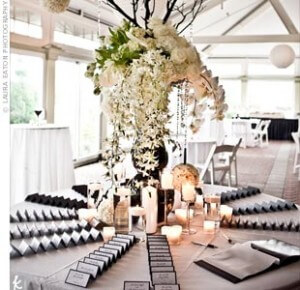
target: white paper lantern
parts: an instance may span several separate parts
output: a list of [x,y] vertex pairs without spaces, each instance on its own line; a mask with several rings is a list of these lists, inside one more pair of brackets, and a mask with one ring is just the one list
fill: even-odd
[[278,68],[286,68],[292,64],[294,62],[295,58],[295,53],[293,49],[288,45],[282,44],[283,45],[278,45],[274,47],[271,51],[270,56],[270,60],[272,64]]

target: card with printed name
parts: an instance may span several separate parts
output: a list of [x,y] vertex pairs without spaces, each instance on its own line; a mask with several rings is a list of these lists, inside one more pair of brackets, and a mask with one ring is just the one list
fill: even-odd
[[65,282],[66,283],[82,287],[86,288],[91,278],[91,274],[77,271],[72,269],[70,269],[66,279]]
[[124,284],[123,290],[150,290],[150,282],[148,281],[125,281]]
[[91,277],[95,279],[97,276],[99,272],[99,267],[98,265],[94,265],[89,263],[84,263],[86,262],[79,261],[77,265],[76,271],[77,270],[81,272],[87,273],[91,275]]
[[175,284],[177,283],[176,278],[176,273],[174,272],[153,272],[152,275],[152,283],[153,285],[160,284]]
[[178,284],[173,284],[175,285],[169,284],[167,285],[154,285],[154,290],[180,290],[180,285]]

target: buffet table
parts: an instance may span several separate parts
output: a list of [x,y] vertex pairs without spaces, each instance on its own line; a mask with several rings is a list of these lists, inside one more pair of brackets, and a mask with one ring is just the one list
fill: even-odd
[[[198,229],[197,235],[184,236],[180,246],[170,246],[178,281],[182,290],[203,290],[228,289],[251,290],[299,289],[300,285],[299,275],[300,261],[251,278],[236,284],[230,282],[196,265],[194,261],[209,255],[216,253],[232,246],[224,237],[223,232],[236,243],[242,243],[246,241],[276,238],[300,246],[299,233],[294,232],[263,230],[221,228],[220,232],[213,237],[209,235],[204,234],[196,216],[193,221],[193,227]],[[81,288],[64,283],[69,269],[75,268],[77,261],[100,246],[103,242],[96,242],[70,248],[62,249],[20,258],[11,259],[11,282],[17,276],[22,283],[23,289],[47,289],[51,290],[76,289]],[[88,289],[122,290],[124,281],[150,281],[146,244],[142,242],[135,245],[121,260],[106,271],[89,285]],[[299,221],[300,213],[299,208],[291,211],[283,211],[276,213],[244,216],[242,218],[272,220]],[[256,202],[262,201],[279,200],[277,198],[264,194],[260,194],[246,198]],[[204,192],[218,192],[227,191],[228,187],[204,185]],[[208,242],[212,242],[219,247],[214,249],[197,245],[190,243],[195,239]],[[246,199],[239,199],[230,203],[231,206],[238,206],[244,204]],[[28,203],[23,203],[15,206],[12,210],[26,207]],[[38,207],[41,205],[29,205]]]
[[52,125],[47,125],[36,126],[28,125],[11,125],[11,203],[12,205],[21,201],[29,194],[37,192],[41,192],[46,193],[62,189],[71,188],[75,181],[70,134],[68,127]]

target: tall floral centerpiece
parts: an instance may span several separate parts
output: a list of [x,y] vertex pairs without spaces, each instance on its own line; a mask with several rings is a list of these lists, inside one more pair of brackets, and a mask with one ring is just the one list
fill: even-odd
[[[202,114],[206,107],[205,103],[209,98],[213,104],[210,108],[214,111],[214,118],[221,120],[228,106],[224,103],[225,98],[223,87],[219,86],[217,77],[212,77],[212,73],[203,64],[196,48],[186,38],[179,35],[196,17],[201,10],[202,1],[195,1],[190,14],[192,18],[189,23],[185,23],[185,6],[176,6],[176,1],[166,1],[167,12],[163,19],[153,18],[149,6],[150,1],[143,1],[145,6],[144,27],[140,26],[137,20],[137,6],[140,1],[133,1],[133,17],[128,16],[114,1],[107,1],[109,5],[119,11],[126,18],[119,27],[110,30],[109,36],[101,37],[101,45],[95,52],[95,61],[88,65],[86,76],[92,79],[94,83],[94,94],[101,94],[102,108],[106,114],[113,128],[112,136],[107,140],[107,146],[104,156],[104,163],[108,169],[108,174],[114,179],[114,166],[123,160],[125,153],[120,144],[122,138],[132,140],[135,161],[141,173],[151,181],[151,173],[156,170],[159,164],[157,149],[163,146],[165,141],[172,142],[167,125],[172,115],[169,110],[170,94],[175,87],[184,86],[185,92],[181,97],[187,109],[190,130],[194,132],[198,131],[202,123]],[[180,12],[184,19],[175,25],[167,21],[173,11]],[[180,31],[179,27],[184,24],[185,28]]]

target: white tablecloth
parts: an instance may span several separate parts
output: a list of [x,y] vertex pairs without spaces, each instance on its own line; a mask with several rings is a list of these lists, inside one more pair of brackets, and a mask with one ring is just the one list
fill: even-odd
[[70,135],[69,127],[61,127],[53,125],[36,126],[22,125],[11,125],[11,205],[23,201],[26,195],[38,192],[41,193],[46,193],[67,188],[71,188],[75,182]]
[[[178,280],[182,290],[235,290],[281,290],[286,289],[293,290],[299,289],[300,285],[299,275],[300,261],[238,283],[234,284],[196,265],[194,261],[213,254],[232,246],[224,238],[221,234],[214,237],[213,244],[218,245],[217,249],[206,248],[190,243],[194,239],[212,239],[204,234],[196,218],[194,218],[192,226],[198,229],[197,235],[184,236],[180,246],[171,246],[171,251]],[[82,289],[64,283],[68,272],[70,268],[76,269],[77,261],[98,248],[103,242],[97,242],[71,248],[67,248],[11,260],[11,282],[16,274],[22,282],[23,289],[42,290]],[[87,289],[119,290],[123,289],[123,281],[137,280],[146,281],[150,279],[147,252],[145,243],[141,243],[134,246],[125,256],[89,285]],[[220,229],[236,242],[242,243],[246,241],[276,238],[300,246],[299,233],[294,232],[233,229]],[[299,210],[279,212],[278,220],[299,219]],[[214,186],[204,186],[204,193],[228,191],[228,187]],[[263,199],[267,201],[278,199],[271,196],[262,194],[249,198],[257,201]],[[254,219],[268,217],[269,214],[252,215]],[[235,201],[239,204],[244,203],[243,199]],[[275,213],[270,216],[274,219]]]

